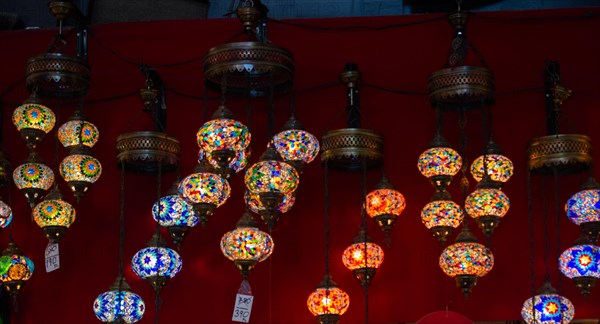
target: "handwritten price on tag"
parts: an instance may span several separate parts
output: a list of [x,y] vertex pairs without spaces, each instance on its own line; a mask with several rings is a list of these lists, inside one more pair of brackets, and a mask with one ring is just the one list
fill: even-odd
[[51,243],[46,247],[45,254],[45,261],[46,271],[47,273],[55,270],[59,269],[60,265],[59,252],[58,244],[56,243]]
[[250,317],[253,300],[254,297],[250,295],[238,294],[236,296],[236,301],[233,314],[232,321],[239,322],[248,323]]

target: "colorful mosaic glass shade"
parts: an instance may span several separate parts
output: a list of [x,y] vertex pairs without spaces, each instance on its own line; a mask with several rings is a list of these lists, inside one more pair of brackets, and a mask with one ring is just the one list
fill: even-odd
[[[491,180],[497,182],[507,182],[513,174],[514,168],[512,161],[505,156],[500,154],[485,154],[487,173]],[[470,170],[473,177],[478,182],[482,180],[484,172],[484,162],[483,164],[484,154],[473,161]]]
[[14,294],[18,293],[24,283],[30,279],[33,274],[35,268],[32,260],[22,254],[22,253],[12,241],[3,253],[3,258],[9,258],[8,267],[7,265],[6,270],[0,277],[0,281],[3,283],[4,287],[9,293]]
[[212,204],[218,207],[225,203],[230,196],[231,190],[230,186],[227,180],[217,174],[205,172],[201,172],[199,173],[194,173],[188,176],[181,181],[178,190],[181,197],[187,202],[191,204],[196,204],[201,203]]
[[93,124],[83,120],[70,120],[62,125],[58,130],[57,136],[59,140],[64,147],[72,147],[80,144],[91,148],[98,142],[99,136],[99,132],[96,126]]
[[290,165],[284,162],[272,160],[267,160],[265,161],[259,161],[246,171],[244,180],[248,190],[255,193],[266,192],[278,192],[284,195],[292,194],[296,189],[299,183],[299,176],[297,171]]
[[541,294],[535,295],[532,303],[532,298],[527,299],[522,306],[521,315],[524,321],[528,324],[559,324],[570,323],[574,316],[574,306],[568,299],[555,293],[550,294]]
[[578,277],[591,277],[600,278],[600,247],[589,244],[583,244],[581,245],[576,245],[565,250],[561,255],[559,259],[559,269],[564,275],[571,279]]
[[337,287],[319,287],[310,294],[307,300],[307,306],[310,312],[315,316],[335,315],[340,316],[344,314],[348,310],[350,301],[349,295],[344,291]]
[[120,291],[116,290],[111,290],[99,295],[94,302],[93,309],[96,316],[100,321],[110,323],[116,323],[119,319],[127,323],[134,323],[139,321],[143,317],[145,310],[145,304],[140,296],[132,292],[125,290]]
[[75,208],[69,203],[61,199],[46,199],[36,205],[33,211],[33,217],[38,226],[43,227],[41,228],[52,226],[64,227],[68,228],[75,221],[76,215]]
[[132,257],[132,268],[135,274],[140,277],[145,279],[150,277],[161,276],[172,278],[178,274],[182,267],[182,260],[179,254],[174,250],[169,248],[152,246],[141,249]]
[[[228,165],[229,169],[237,173],[243,170],[247,165],[251,155],[250,146],[244,150],[235,151],[235,155]],[[201,148],[198,155],[198,162],[201,163],[202,159],[206,158],[210,164],[215,168],[219,168],[219,164],[217,160],[212,157],[212,153],[205,153]]]
[[81,154],[73,154],[65,157],[60,164],[60,173],[64,180],[68,182],[78,181],[81,182],[86,182],[92,184],[98,180],[102,172],[102,168],[100,162],[95,158],[89,155]]
[[160,198],[152,207],[152,215],[155,221],[157,221],[162,227],[179,226],[195,227],[199,221],[199,219],[194,212],[192,206],[185,201],[178,195],[168,195]]
[[13,215],[11,207],[7,204],[2,201],[0,201],[0,229],[6,228],[12,221],[13,217]]
[[313,135],[303,130],[295,129],[288,130],[285,130],[277,134],[273,138],[273,143],[275,148],[285,162],[298,161],[307,164],[313,161],[317,155],[320,147],[318,139]]
[[[266,210],[262,203],[258,194],[256,193],[251,193],[250,191],[246,191],[244,197],[246,204],[250,209],[254,213],[260,214]],[[292,194],[285,195],[281,203],[277,208],[278,213],[285,213],[289,211],[293,206],[295,202],[295,197],[294,193],[290,193]]]
[[13,172],[13,180],[18,189],[26,189],[31,188],[47,190],[51,187],[54,182],[54,173],[49,167],[42,163],[25,163],[18,166]]
[[274,247],[274,243],[271,237],[268,233],[262,231],[256,227],[238,227],[233,230],[228,232],[222,237],[220,245],[222,253],[231,261],[246,261],[261,262],[267,259],[272,254]]
[[383,262],[384,258],[384,252],[380,245],[370,242],[362,242],[358,243],[354,243],[346,248],[342,255],[343,264],[350,270],[355,270],[361,268],[379,268]]
[[501,218],[505,216],[509,209],[510,205],[509,197],[500,190],[487,188],[485,189],[477,189],[466,198],[465,205],[466,212],[473,218],[477,218],[487,216],[489,216]]
[[451,245],[444,249],[439,259],[439,265],[447,276],[454,277],[464,275],[471,275],[479,277],[485,276],[493,268],[494,262],[494,258],[491,250],[483,245],[475,242],[459,242]]
[[33,103],[25,103],[14,110],[12,117],[13,123],[19,131],[26,129],[33,129],[41,131],[46,134],[50,132],[55,125],[56,119],[54,112],[49,108],[41,104]]
[[428,149],[419,156],[418,163],[418,169],[425,177],[430,178],[436,176],[453,176],[458,173],[462,165],[462,158],[454,149],[447,147],[435,147]]
[[381,215],[388,214],[398,216],[403,212],[406,206],[406,202],[404,196],[399,191],[392,189],[378,189],[370,192],[366,197],[366,211],[369,216],[373,218]]
[[421,219],[424,225],[429,229],[440,226],[444,226],[456,228],[460,225],[464,217],[460,206],[451,200],[436,200],[427,204],[421,211]]
[[206,152],[211,152],[219,150],[227,150],[238,151],[246,149],[249,146],[251,137],[247,127],[243,124],[233,119],[223,118],[217,118],[204,123],[197,133],[197,141],[200,148]]
[[588,190],[582,190],[573,195],[567,202],[565,208],[567,216],[572,222],[578,225],[591,222],[600,222],[600,190],[596,189],[592,189]]

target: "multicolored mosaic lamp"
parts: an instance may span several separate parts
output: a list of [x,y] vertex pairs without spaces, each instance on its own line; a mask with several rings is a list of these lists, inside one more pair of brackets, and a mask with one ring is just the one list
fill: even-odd
[[17,167],[13,172],[13,180],[18,189],[22,191],[27,199],[32,209],[42,197],[45,192],[53,185],[55,177],[52,169],[45,165],[35,151],[31,151],[29,156],[25,162]]
[[292,165],[300,174],[306,165],[314,160],[319,151],[320,147],[318,139],[313,135],[305,131],[303,125],[296,119],[294,113],[284,126],[282,131],[275,135],[272,143],[284,161]]
[[159,234],[155,233],[152,238],[148,241],[147,247],[140,250],[133,256],[131,265],[134,272],[137,276],[144,279],[152,286],[156,293],[159,293],[161,289],[165,286],[168,280],[176,276],[180,271],[182,267],[182,260],[179,254],[175,251],[166,247],[166,243]]
[[307,306],[309,310],[317,319],[320,324],[337,324],[340,318],[348,309],[350,301],[349,295],[344,291],[336,286],[338,285],[333,281],[329,275],[325,275],[322,281],[317,287],[317,289],[310,294],[307,300]]
[[180,197],[193,206],[194,213],[199,219],[203,227],[204,227],[209,217],[213,215],[215,209],[225,203],[230,196],[231,190],[230,186],[227,180],[218,174],[211,172],[211,168],[206,161],[202,160],[197,166],[193,173],[182,180],[179,185],[178,190]]
[[67,156],[60,162],[60,174],[67,183],[76,198],[78,202],[83,197],[90,187],[93,184],[101,177],[102,169],[100,162],[92,156],[84,153],[84,151],[77,151],[83,147],[79,145],[73,154]]
[[394,225],[397,218],[404,210],[406,206],[406,202],[404,196],[398,191],[388,182],[387,178],[383,175],[379,183],[375,186],[373,190],[367,194],[365,202],[366,206],[365,207],[368,215],[376,220],[379,226],[385,233],[387,242],[389,240],[389,234]]
[[22,138],[30,149],[35,148],[40,143],[44,136],[52,130],[56,121],[56,116],[52,110],[41,103],[39,96],[34,92],[23,104],[15,109],[12,116],[12,120],[17,129],[20,133]]
[[93,304],[93,310],[97,318],[101,321],[107,323],[134,323],[141,320],[145,311],[145,304],[140,296],[132,292],[130,287],[123,277],[118,277],[111,286],[108,291],[101,294],[96,298]]
[[435,238],[443,245],[445,245],[449,236],[453,234],[455,229],[459,227],[464,217],[461,207],[452,200],[452,198],[446,190],[436,192],[429,203],[425,205],[421,212],[421,219],[423,223],[432,233]]
[[229,165],[236,156],[238,151],[243,151],[250,145],[251,136],[247,127],[243,124],[235,120],[232,112],[222,103],[213,115],[211,120],[203,124],[197,133],[197,141],[200,148],[208,154],[211,154],[211,158],[216,160],[220,174],[230,174]]
[[153,218],[161,226],[166,227],[175,244],[179,247],[190,229],[199,223],[199,218],[195,213],[192,206],[179,196],[178,189],[178,183],[176,182],[168,192],[166,196],[160,198],[153,206],[152,211]]
[[524,321],[528,324],[557,324],[570,323],[574,316],[575,309],[572,303],[566,298],[558,294],[555,288],[551,286],[550,282],[546,281],[545,283],[535,296],[528,299],[524,302],[521,311],[521,315]]
[[354,275],[363,287],[368,287],[376,272],[383,262],[384,258],[384,252],[382,248],[368,237],[363,227],[354,239],[351,245],[345,249],[342,255],[342,259],[343,263],[348,269],[352,271]]
[[272,254],[274,247],[274,242],[269,234],[258,229],[258,224],[247,209],[237,223],[234,230],[228,232],[222,237],[220,245],[222,253],[230,260],[234,262],[242,275],[245,279],[258,262],[264,261]]
[[282,161],[281,157],[271,144],[261,157],[259,161],[247,170],[244,179],[247,190],[254,194],[258,194],[262,204],[266,209],[262,216],[270,230],[278,219],[278,214],[277,209],[281,204],[285,195],[292,194],[296,189],[299,183],[299,173],[289,164]]
[[484,180],[479,183],[476,190],[468,196],[465,201],[465,207],[467,214],[475,220],[485,235],[489,237],[497,226],[500,221],[500,219],[504,217],[510,208],[510,203],[509,199],[505,193],[498,189],[490,188],[485,184],[489,181]]
[[[230,162],[226,170],[227,172],[220,174],[222,176],[228,179],[233,172],[237,173],[243,170],[247,165],[251,155],[251,149],[252,148],[248,147],[244,150],[235,151],[235,156]],[[206,153],[200,148],[198,156],[198,162],[205,158],[215,170],[219,170],[219,165],[217,160],[212,157],[212,153]]]
[[[513,174],[514,168],[512,161],[502,154],[502,152],[494,141],[490,140],[486,146],[484,154],[475,159],[471,165],[470,171],[474,179],[479,182],[484,178],[485,168],[490,179],[490,180],[498,184],[497,187],[501,187],[502,184],[508,181]],[[483,163],[485,157],[486,164]]]
[[85,120],[83,116],[79,110],[77,110],[72,118],[68,121],[60,126],[57,135],[61,144],[70,151],[71,150],[80,145],[91,148],[99,141],[99,130],[95,125]]
[[469,230],[467,226],[464,226],[462,231],[457,238],[455,243],[444,249],[439,259],[439,265],[446,275],[455,278],[457,286],[461,289],[467,299],[472,289],[476,285],[478,278],[482,277],[489,273],[493,267],[494,263],[494,258],[491,250],[482,244],[479,244],[474,236]]
[[76,210],[71,204],[65,201],[57,186],[33,209],[33,216],[34,220],[42,229],[47,238],[52,242],[58,242],[63,237],[67,230],[75,220],[76,216]]
[[6,291],[10,293],[11,296],[16,296],[22,287],[31,277],[34,271],[34,264],[31,259],[25,256],[14,242],[10,241],[6,249],[2,253],[2,258],[9,258],[10,262],[5,272],[0,277],[0,279]]
[[597,242],[600,235],[600,186],[592,177],[582,186],[582,190],[573,195],[567,202],[565,206],[567,217],[575,224],[580,225],[582,232],[589,236],[592,242]]
[[573,280],[576,286],[586,298],[595,286],[597,281],[600,276],[600,247],[592,244],[586,235],[582,235],[575,243],[575,245],[565,250],[559,258],[559,269],[564,275]]
[[1,200],[0,201],[0,231],[5,228],[12,222],[13,216],[12,210],[10,206]]
[[430,145],[430,148],[425,151],[419,156],[418,163],[418,168],[421,173],[422,174],[429,179],[437,191],[442,191],[446,189],[450,183],[453,176],[459,172],[462,166],[462,158],[454,149],[450,148],[448,142],[438,132]]
[[260,196],[256,193],[252,193],[246,190],[244,196],[245,202],[249,209],[253,212],[261,216],[261,218],[265,221],[269,218],[270,213],[276,212],[279,215],[288,212],[293,206],[295,202],[295,192],[284,196],[282,201],[279,206],[276,207],[275,210],[268,210],[263,204],[260,200]]

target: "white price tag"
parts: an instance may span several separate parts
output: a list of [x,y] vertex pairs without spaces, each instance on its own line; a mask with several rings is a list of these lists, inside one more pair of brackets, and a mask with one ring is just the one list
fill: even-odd
[[58,243],[49,243],[46,248],[45,253],[45,263],[46,271],[47,273],[55,270],[59,269],[60,265],[59,252],[59,248]]
[[236,301],[233,314],[232,321],[239,322],[248,323],[250,317],[253,300],[254,297],[251,295],[239,294],[239,292],[236,296]]

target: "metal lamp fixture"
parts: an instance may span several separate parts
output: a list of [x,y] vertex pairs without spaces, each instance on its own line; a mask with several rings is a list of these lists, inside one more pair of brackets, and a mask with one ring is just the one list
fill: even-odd
[[569,220],[581,227],[581,231],[590,237],[592,242],[597,242],[600,235],[600,186],[592,177],[582,186],[582,190],[573,195],[567,202],[565,206],[566,213]]
[[380,245],[374,243],[367,235],[363,227],[354,239],[351,245],[345,249],[342,255],[342,259],[343,263],[348,269],[352,271],[354,275],[361,284],[361,286],[366,287],[370,285],[372,279],[375,275],[376,271],[381,265],[384,259],[384,252]]
[[0,275],[0,279],[6,291],[10,293],[11,296],[16,296],[22,287],[31,277],[34,271],[34,264],[31,259],[25,256],[14,242],[10,241],[6,249],[2,253],[3,256],[10,258],[10,263],[5,274]]
[[537,293],[536,295],[526,300],[522,306],[521,315],[524,320],[527,324],[555,324],[570,323],[574,316],[574,306],[568,299],[558,294],[555,288],[552,287],[550,283],[547,280]]
[[165,286],[168,280],[176,276],[180,271],[182,267],[182,260],[179,254],[172,249],[166,247],[166,243],[159,234],[154,234],[152,238],[148,241],[147,247],[140,250],[133,256],[131,263],[132,269],[137,276],[146,280],[153,288],[157,293]]
[[235,229],[224,234],[221,240],[220,247],[222,252],[229,260],[233,261],[245,279],[257,263],[266,260],[272,254],[274,247],[274,242],[269,234],[260,230],[256,221],[248,210],[246,210],[236,225]]
[[192,206],[181,197],[178,192],[177,183],[175,183],[165,196],[160,198],[153,206],[152,211],[153,218],[161,226],[166,227],[175,244],[179,247],[191,227],[195,227],[199,222],[199,218],[195,213]]
[[47,238],[52,242],[56,242],[62,238],[68,229],[75,220],[76,216],[76,212],[74,207],[71,204],[64,200],[57,186],[33,209],[33,218],[37,225],[41,227]]
[[25,162],[17,167],[13,172],[13,180],[18,189],[19,189],[23,192],[29,203],[32,209],[42,197],[45,191],[47,191],[51,187],[55,180],[53,170],[46,166],[35,151],[31,151],[29,156]]
[[576,286],[586,298],[595,286],[597,281],[600,276],[600,248],[592,243],[586,235],[582,235],[575,243],[575,245],[563,251],[559,258],[559,269],[565,276],[573,280]]

